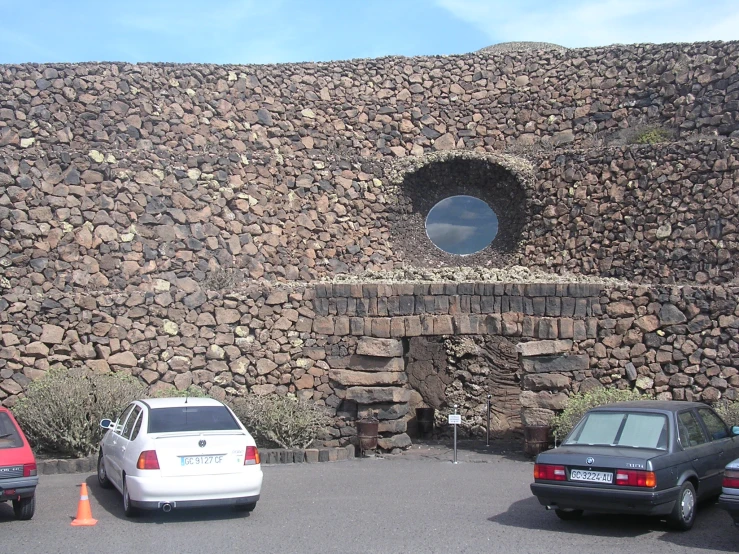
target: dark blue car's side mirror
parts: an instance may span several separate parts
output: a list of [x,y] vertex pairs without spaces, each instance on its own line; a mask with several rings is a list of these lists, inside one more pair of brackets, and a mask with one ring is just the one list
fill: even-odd
[[732,436],[739,436],[739,426],[733,426],[731,430]]

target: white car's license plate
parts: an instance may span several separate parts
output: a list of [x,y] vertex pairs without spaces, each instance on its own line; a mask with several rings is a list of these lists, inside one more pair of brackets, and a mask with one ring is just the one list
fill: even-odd
[[183,466],[200,465],[219,464],[223,462],[225,455],[195,455],[191,456],[180,456],[181,464]]
[[613,478],[613,473],[607,472],[603,472],[591,471],[572,469],[570,473],[570,480],[604,483],[612,484]]

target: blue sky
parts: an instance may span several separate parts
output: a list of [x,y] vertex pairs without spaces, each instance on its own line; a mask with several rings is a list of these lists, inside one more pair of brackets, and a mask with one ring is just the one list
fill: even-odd
[[226,63],[251,64],[338,60],[387,56],[442,55],[467,53],[495,43],[513,41],[541,41],[576,47],[642,42],[684,42],[739,39],[739,0],[123,0],[0,0],[0,63],[108,61]]

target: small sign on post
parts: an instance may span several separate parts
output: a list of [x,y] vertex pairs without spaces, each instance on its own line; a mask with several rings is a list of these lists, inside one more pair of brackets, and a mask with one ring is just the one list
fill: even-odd
[[449,424],[454,426],[454,458],[453,463],[457,465],[457,425],[460,425],[462,422],[461,418],[461,414],[457,414],[458,405],[454,404],[454,414],[449,414],[448,419]]

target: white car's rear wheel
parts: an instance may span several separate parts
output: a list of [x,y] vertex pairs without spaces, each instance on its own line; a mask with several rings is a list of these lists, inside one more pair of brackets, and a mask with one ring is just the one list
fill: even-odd
[[132,505],[130,497],[128,490],[127,483],[124,476],[122,491],[123,502],[124,512],[127,517],[133,517],[137,516],[139,512],[137,508]]

